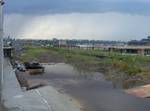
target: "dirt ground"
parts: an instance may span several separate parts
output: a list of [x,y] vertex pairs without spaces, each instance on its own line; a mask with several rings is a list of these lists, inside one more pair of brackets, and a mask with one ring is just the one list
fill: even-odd
[[41,62],[42,63],[59,63],[64,61],[64,59],[60,56],[54,52],[52,51],[48,51],[45,53],[41,54],[37,56],[37,61]]
[[3,104],[0,104],[0,111],[10,111],[4,107]]

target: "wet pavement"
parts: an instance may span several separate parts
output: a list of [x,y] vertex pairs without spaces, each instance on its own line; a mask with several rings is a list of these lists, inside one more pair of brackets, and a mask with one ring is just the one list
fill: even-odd
[[3,88],[2,93],[1,99],[3,104],[0,104],[0,111],[80,111],[80,107],[75,103],[67,96],[58,92],[54,87],[50,86],[40,87],[40,88],[27,91],[21,89],[20,85],[17,80],[16,75],[9,61],[9,59],[4,59],[4,72],[2,88]]
[[150,99],[148,98],[139,98],[132,95],[126,94],[123,90],[123,89],[118,88],[114,88],[114,86],[111,81],[107,81],[102,73],[94,72],[96,73],[89,72],[85,72],[79,71],[72,66],[64,63],[56,63],[58,64],[53,64],[45,65],[45,74],[41,75],[33,76],[28,76],[28,80],[33,80],[38,79],[45,80],[49,83],[48,84],[54,87],[60,92],[66,94],[70,96],[79,102],[82,107],[82,111],[150,111]]

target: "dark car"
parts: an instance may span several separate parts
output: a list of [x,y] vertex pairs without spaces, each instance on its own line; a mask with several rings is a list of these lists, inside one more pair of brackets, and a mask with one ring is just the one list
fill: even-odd
[[44,68],[40,63],[36,62],[25,62],[24,65],[27,70],[30,69],[42,69],[44,73]]

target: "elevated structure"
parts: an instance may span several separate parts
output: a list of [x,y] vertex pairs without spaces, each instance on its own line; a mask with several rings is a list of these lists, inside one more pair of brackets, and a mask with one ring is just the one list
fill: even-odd
[[132,46],[128,45],[118,46],[112,46],[102,45],[99,45],[95,46],[89,46],[81,47],[79,48],[90,49],[94,49],[106,51],[110,51],[124,53],[130,54],[145,55],[150,55],[150,46]]
[[135,54],[142,55],[150,55],[150,46],[111,46],[113,47],[108,47],[108,50],[111,51],[115,51],[123,53]]
[[145,55],[150,55],[150,46],[136,46],[124,45],[120,46],[122,45],[117,46],[105,45],[93,45],[95,46],[91,45],[76,45],[81,49],[91,49],[96,50],[94,49],[99,50],[108,51],[112,52],[110,51],[124,53],[130,54]]

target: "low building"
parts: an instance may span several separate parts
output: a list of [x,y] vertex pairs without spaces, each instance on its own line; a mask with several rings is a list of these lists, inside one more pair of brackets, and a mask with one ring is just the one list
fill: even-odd
[[66,40],[59,40],[58,43],[59,46],[66,46],[67,44]]
[[10,57],[12,57],[12,53],[13,49],[12,47],[5,47],[3,48],[4,52],[4,57],[12,58]]
[[66,40],[59,40],[55,38],[52,40],[52,45],[55,46],[62,47],[60,46],[65,46],[66,47],[68,45]]

